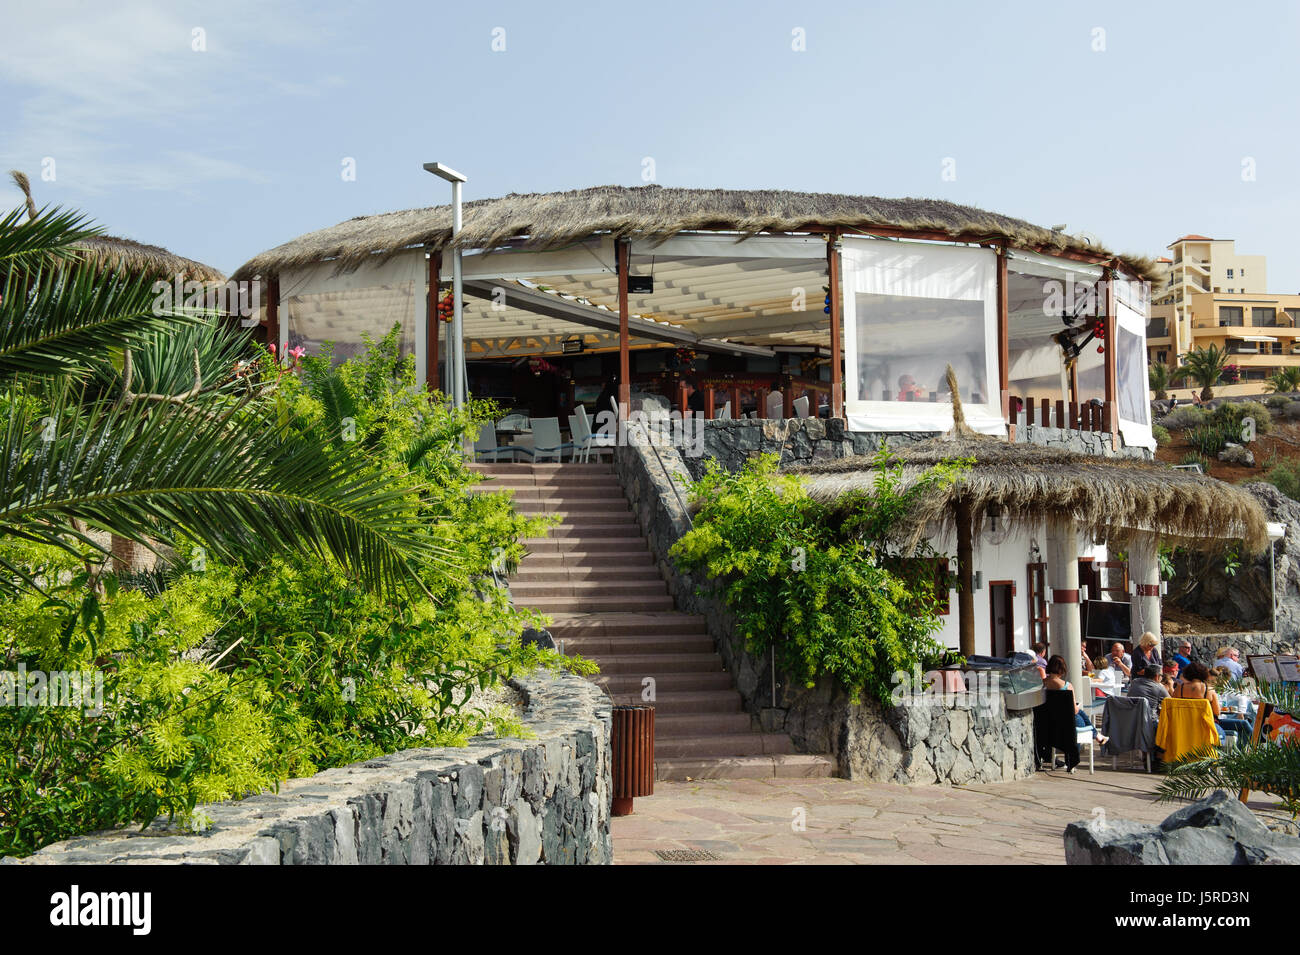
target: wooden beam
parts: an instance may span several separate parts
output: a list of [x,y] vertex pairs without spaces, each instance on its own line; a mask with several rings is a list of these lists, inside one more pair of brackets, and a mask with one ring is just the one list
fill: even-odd
[[439,342],[441,319],[438,311],[441,258],[441,251],[432,250],[428,260],[427,292],[426,379],[426,387],[429,392],[440,391],[439,356]]
[[827,267],[830,303],[831,391],[830,417],[835,418],[843,418],[843,361],[841,339],[842,305],[841,288],[840,238],[838,230],[832,230],[828,236],[827,249]]
[[963,498],[956,504],[955,517],[957,540],[959,631],[959,652],[966,657],[976,654],[973,590],[973,514],[969,501]]
[[[266,281],[266,314],[265,318],[266,334],[266,345],[273,346],[278,353],[280,334],[279,309],[279,283],[278,275],[269,277]],[[277,360],[281,360],[282,356],[277,355]]]
[[998,374],[1001,412],[1004,420],[1008,422],[1008,437],[1010,441],[1015,441],[1015,422],[1009,411],[1009,333],[1007,244],[1003,243],[997,254],[997,269],[996,278],[997,300]]
[[619,342],[619,368],[618,399],[622,418],[627,418],[630,412],[629,312],[628,289],[629,255],[629,244],[627,238],[619,238],[615,243],[618,284]]
[[1112,449],[1118,450],[1118,424],[1115,412],[1117,405],[1117,315],[1114,279],[1116,262],[1112,262],[1103,272],[1106,290],[1106,313],[1104,321],[1105,377],[1104,405],[1107,412],[1104,430],[1109,431],[1112,441]]

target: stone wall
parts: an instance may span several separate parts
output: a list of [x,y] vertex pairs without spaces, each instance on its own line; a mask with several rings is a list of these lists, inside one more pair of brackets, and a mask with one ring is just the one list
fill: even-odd
[[[692,477],[702,474],[707,458],[716,459],[728,471],[738,471],[748,459],[759,454],[776,454],[780,459],[780,466],[785,469],[832,458],[873,454],[885,440],[891,448],[900,448],[935,436],[933,432],[870,433],[847,431],[844,419],[769,419],[709,420],[704,423],[703,456],[685,457],[684,462]],[[1064,448],[1086,454],[1114,456],[1109,433],[1084,432],[1034,426],[1019,426],[1015,441]],[[1150,459],[1151,455],[1145,448],[1122,446],[1117,456]]]
[[[1189,611],[1255,631],[1276,630],[1278,641],[1293,646],[1300,641],[1300,503],[1288,497],[1271,484],[1260,482],[1240,486],[1259,500],[1270,521],[1282,523],[1286,529],[1284,538],[1272,544],[1277,608],[1276,628],[1270,624],[1269,551],[1243,561],[1233,574],[1228,574],[1224,555],[1180,554],[1175,561],[1175,571],[1166,600]],[[1278,652],[1271,649],[1263,649],[1257,652]]]
[[[805,689],[773,669],[770,655],[753,655],[736,630],[732,615],[721,601],[698,592],[707,582],[678,569],[668,556],[669,547],[691,527],[687,510],[670,486],[688,479],[687,465],[677,448],[658,447],[658,459],[649,447],[630,445],[615,450],[615,468],[679,610],[702,615],[716,647],[749,712],[767,732],[788,733],[800,751],[833,755],[840,776],[904,783],[971,783],[1023,778],[1033,772],[1032,711],[1007,712],[1000,697],[989,714],[966,708],[963,697],[939,698],[934,705],[885,708],[873,700],[855,702],[829,679]],[[786,422],[758,421],[730,422],[754,434]]]
[[1240,661],[1244,667],[1248,662],[1246,657],[1251,654],[1298,653],[1298,643],[1278,637],[1271,632],[1230,632],[1232,633],[1165,635],[1163,640],[1162,659],[1169,659],[1177,650],[1178,644],[1186,638],[1192,645],[1191,659],[1213,666],[1216,651],[1225,646],[1235,647],[1241,654]]
[[466,748],[412,749],[283,783],[278,792],[202,807],[211,824],[201,832],[184,834],[157,821],[142,833],[137,826],[76,838],[49,846],[23,860],[1,859],[10,864],[98,864],[123,862],[153,864],[605,864],[611,863],[610,702],[593,684],[576,676],[539,674],[514,682],[527,701],[523,720],[535,739],[475,737]]

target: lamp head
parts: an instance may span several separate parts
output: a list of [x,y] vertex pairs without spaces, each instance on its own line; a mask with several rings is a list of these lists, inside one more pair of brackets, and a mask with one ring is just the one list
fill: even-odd
[[423,163],[424,170],[433,174],[449,182],[456,182],[463,183],[467,181],[467,177],[457,172],[449,167],[437,162]]

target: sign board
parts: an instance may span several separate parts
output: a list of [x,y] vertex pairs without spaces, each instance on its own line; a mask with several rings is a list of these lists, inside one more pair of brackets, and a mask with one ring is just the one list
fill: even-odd
[[[1252,737],[1253,744],[1266,744],[1300,746],[1300,718],[1277,708],[1269,703],[1259,702]],[[1239,796],[1240,801],[1246,803],[1251,790],[1243,787]],[[1268,789],[1262,788],[1259,790],[1268,793]]]
[[1247,659],[1251,671],[1257,680],[1270,683],[1277,682],[1281,680],[1276,657],[1272,655],[1248,655]]

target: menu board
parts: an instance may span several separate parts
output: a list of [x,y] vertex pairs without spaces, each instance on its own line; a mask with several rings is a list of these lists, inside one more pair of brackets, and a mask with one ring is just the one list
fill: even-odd
[[[1270,743],[1278,745],[1300,745],[1300,718],[1293,714],[1285,712],[1266,702],[1260,702],[1258,706],[1252,740],[1256,743]],[[1246,803],[1251,789],[1242,789],[1239,796],[1240,801]],[[1267,788],[1261,787],[1260,791],[1269,792]]]
[[1250,670],[1257,679],[1266,682],[1277,682],[1282,679],[1279,670],[1276,657],[1272,655],[1247,655]]
[[1275,657],[1281,680],[1289,682],[1300,681],[1300,658],[1291,654],[1280,654]]

